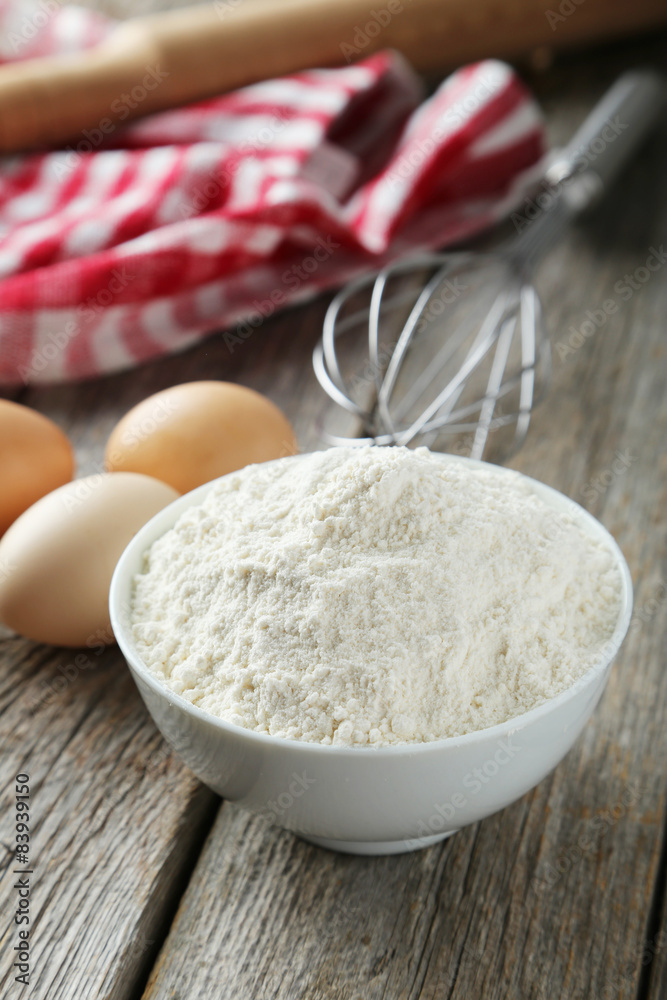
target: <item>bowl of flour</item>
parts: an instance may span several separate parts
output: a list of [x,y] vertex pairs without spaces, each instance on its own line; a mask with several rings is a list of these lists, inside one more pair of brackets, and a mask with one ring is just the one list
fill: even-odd
[[162,511],[135,536],[117,565],[110,596],[113,629],[143,698],[165,738],[195,773],[218,793],[321,845],[357,853],[390,853],[426,846],[514,801],[543,778],[571,747],[597,703],[631,618],[632,590],[628,567],[613,538],[591,515],[559,492],[513,471],[419,448],[342,447],[248,467],[194,490]]

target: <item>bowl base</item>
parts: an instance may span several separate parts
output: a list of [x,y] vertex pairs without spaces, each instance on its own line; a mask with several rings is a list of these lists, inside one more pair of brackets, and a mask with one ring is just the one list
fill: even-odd
[[405,853],[429,847],[445,839],[457,832],[459,828],[452,830],[424,837],[401,840],[379,841],[348,841],[311,836],[299,835],[303,840],[322,848],[343,853],[368,856],[378,856]]

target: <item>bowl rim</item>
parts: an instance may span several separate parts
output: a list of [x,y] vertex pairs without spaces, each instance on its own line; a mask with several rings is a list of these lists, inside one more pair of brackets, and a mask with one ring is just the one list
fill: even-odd
[[[621,606],[614,631],[594,664],[570,687],[526,712],[494,725],[462,734],[418,743],[400,743],[376,746],[367,744],[356,746],[319,743],[257,732],[227,721],[197,706],[169,688],[147,668],[136,650],[123,615],[123,606],[128,607],[134,573],[132,566],[153,542],[170,530],[185,510],[200,503],[217,484],[242,470],[236,470],[202,485],[174,500],[150,519],[129,541],[115,568],[109,590],[109,609],[112,628],[119,647],[131,671],[157,695],[194,718],[230,735],[267,748],[280,747],[287,751],[315,752],[341,756],[366,754],[396,756],[435,752],[446,747],[459,748],[481,741],[502,739],[536,722],[562,707],[592,686],[610,667],[628,631],[633,611],[633,584],[628,564],[617,542],[600,521],[578,503],[549,485],[510,468],[450,453],[430,452],[436,460],[463,464],[517,478],[525,482],[556,511],[578,518],[593,537],[603,540],[615,557],[622,583]],[[275,459],[261,464],[268,466],[302,459],[313,452]]]

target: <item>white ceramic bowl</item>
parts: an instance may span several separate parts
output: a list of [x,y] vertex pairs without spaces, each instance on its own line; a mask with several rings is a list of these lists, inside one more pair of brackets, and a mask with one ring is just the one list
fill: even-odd
[[[532,487],[554,509],[554,530],[558,530],[558,516],[573,515],[590,535],[604,541],[616,556],[623,583],[621,609],[615,631],[599,660],[573,687],[536,708],[505,723],[465,735],[417,745],[347,748],[294,741],[256,733],[226,722],[198,708],[171,691],[149,672],[135,649],[128,617],[133,580],[151,543],[169,529],[186,508],[202,502],[212,483],[196,489],[163,509],[134,536],[117,565],[109,593],[112,628],[146,705],[166,741],[203,782],[226,798],[321,846],[346,852],[371,855],[394,853],[425,847],[509,805],[538,783],[557,765],[576,740],[602,694],[613,658],[627,631],[632,611],[632,583],[626,561],[612,537],[596,519],[564,495],[532,479]],[[440,460],[486,465],[456,456],[439,455]],[[493,466],[494,471],[515,478],[517,472]]]

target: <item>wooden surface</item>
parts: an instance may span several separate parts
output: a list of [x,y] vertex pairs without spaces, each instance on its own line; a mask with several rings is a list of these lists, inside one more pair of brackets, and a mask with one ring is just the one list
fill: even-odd
[[[564,241],[538,274],[555,352],[555,381],[513,466],[558,487],[592,511],[616,536],[629,562],[635,585],[636,614],[605,694],[583,736],[552,775],[512,807],[428,850],[381,859],[347,857],[317,849],[215,798],[167,751],[142,705],[116,648],[76,665],[75,655],[7,636],[0,640],[0,715],[2,792],[0,822],[1,997],[36,1000],[228,998],[232,1000],[501,1000],[663,1000],[667,996],[666,851],[667,676],[663,649],[667,608],[666,436],[667,428],[667,264],[625,302],[613,287],[667,240],[667,130],[663,127],[625,175],[610,200]],[[309,367],[326,302],[321,301],[275,317],[231,354],[218,334],[180,356],[96,382],[10,394],[55,419],[75,440],[81,475],[100,469],[105,439],[118,416],[145,395],[176,382],[213,377],[233,379],[267,394],[292,418],[303,450],[319,447],[316,424],[328,409]],[[665,63],[665,36],[563,61],[530,81],[545,105],[553,140],[566,138],[618,71],[647,59]],[[15,942],[11,798],[15,773],[30,773],[33,817],[32,976],[28,989],[14,982],[10,952]],[[619,308],[600,330],[560,360],[558,347],[604,299],[618,298]],[[613,471],[619,453],[627,457],[625,471]]]

